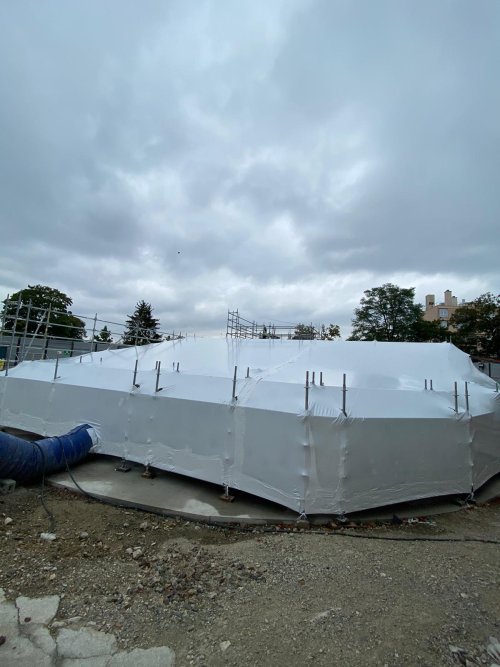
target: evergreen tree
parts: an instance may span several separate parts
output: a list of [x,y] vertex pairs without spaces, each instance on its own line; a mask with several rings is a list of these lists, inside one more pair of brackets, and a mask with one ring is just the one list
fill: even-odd
[[161,336],[158,332],[159,326],[159,320],[152,316],[152,305],[142,300],[137,303],[134,313],[128,316],[126,324],[126,329],[123,338],[124,343],[130,345],[144,345],[161,341]]
[[315,337],[315,330],[313,325],[306,325],[301,323],[296,326],[292,339],[298,340],[313,340]]
[[95,337],[96,342],[97,341],[102,342],[112,343],[113,341],[111,334],[106,325],[101,329],[101,330]]
[[330,324],[327,328],[325,325],[322,325],[321,330],[321,340],[334,340],[341,337],[340,329],[339,325],[334,324]]

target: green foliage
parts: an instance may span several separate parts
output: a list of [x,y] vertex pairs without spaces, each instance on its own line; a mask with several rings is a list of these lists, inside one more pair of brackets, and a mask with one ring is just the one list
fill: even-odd
[[95,337],[96,342],[97,341],[102,342],[112,343],[113,339],[106,325],[101,329],[101,330]]
[[[28,334],[38,333],[58,337],[81,339],[85,336],[85,322],[72,314],[69,308],[72,304],[72,299],[57,289],[40,285],[32,285],[15,293],[3,302],[4,328],[8,331],[12,331],[16,322],[15,332],[22,334],[26,330]],[[47,323],[50,307],[49,327]],[[26,329],[26,319],[29,320]]]
[[495,295],[491,293],[485,293],[470,303],[458,308],[450,319],[450,325],[457,330],[452,335],[453,343],[469,354],[500,358],[500,295]]
[[267,327],[264,324],[262,332],[259,336],[260,339],[279,339],[279,336],[273,333],[268,331]]
[[450,336],[449,331],[441,326],[439,320],[427,321],[421,318],[419,320],[415,321],[413,329],[412,340],[414,342],[441,342],[447,340]]
[[152,316],[152,305],[142,300],[137,303],[134,314],[127,317],[126,328],[123,338],[123,343],[131,345],[144,345],[161,341],[161,336],[158,332],[159,326],[159,320]]
[[331,324],[327,327],[324,326],[326,325],[322,325],[321,330],[321,340],[334,340],[341,337],[340,329],[339,325]]
[[315,329],[313,325],[298,324],[295,329],[294,334],[292,338],[296,340],[313,340],[315,337]]
[[421,305],[414,303],[415,288],[402,288],[390,283],[381,286],[366,290],[358,308],[354,310],[353,331],[349,340],[408,341],[414,341],[420,339],[425,327],[422,323],[423,310]]

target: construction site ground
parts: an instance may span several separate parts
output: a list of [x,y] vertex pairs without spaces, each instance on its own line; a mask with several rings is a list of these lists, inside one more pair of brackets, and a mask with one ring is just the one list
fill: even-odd
[[[58,627],[90,627],[115,634],[120,650],[169,645],[176,653],[176,665],[293,666],[298,665],[399,666],[494,665],[490,637],[500,638],[500,502],[494,500],[483,506],[409,523],[332,526],[317,532],[285,528],[220,528],[104,504],[62,489],[45,488],[43,501],[55,520],[51,521],[40,499],[40,486],[31,486],[0,496],[0,585],[8,599],[54,595],[61,597],[56,620]],[[54,540],[40,538],[42,532],[56,535]]]

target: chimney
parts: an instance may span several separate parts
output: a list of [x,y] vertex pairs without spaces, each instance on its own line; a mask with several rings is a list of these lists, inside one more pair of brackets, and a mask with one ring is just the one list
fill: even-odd
[[425,298],[425,309],[428,310],[434,306],[435,304],[435,295],[433,294],[427,294]]
[[446,290],[444,293],[444,304],[448,306],[454,305],[452,303],[452,294],[451,290]]
[[458,305],[458,301],[456,296],[453,296],[452,299],[452,304],[453,306],[457,306]]

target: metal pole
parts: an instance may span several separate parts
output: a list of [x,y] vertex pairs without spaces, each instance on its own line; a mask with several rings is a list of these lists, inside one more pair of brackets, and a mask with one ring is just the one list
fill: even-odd
[[306,371],[305,392],[305,410],[308,411],[309,407],[309,371]]
[[92,335],[91,343],[90,347],[92,353],[93,350],[92,349],[94,343],[96,330],[97,318],[97,314],[96,312],[94,319]]
[[0,333],[4,334],[3,333],[5,329],[5,322],[9,300],[9,295],[7,295],[7,298],[1,313],[1,326]]
[[6,375],[8,375],[9,365],[10,367],[10,362],[12,358],[12,350],[14,343],[18,316],[21,304],[21,293],[19,295],[17,303],[15,316],[11,336],[11,344],[10,342],[8,357],[6,365]]
[[488,374],[491,379],[492,374],[491,376],[491,362],[488,362]]
[[342,403],[342,411],[345,416],[347,416],[346,409],[346,394],[347,390],[346,385],[346,375],[344,372],[343,377],[343,387],[342,392],[343,390]]
[[161,366],[161,361],[158,361],[156,376],[156,380],[155,391],[156,393],[162,390],[163,389],[159,387],[160,376]]
[[137,373],[138,365],[138,361],[136,358],[134,371],[133,378],[133,386],[137,388],[140,386],[140,385],[136,383]]
[[23,340],[21,350],[20,356],[20,360],[23,361],[24,359],[25,347],[26,343],[26,339],[28,331],[30,314],[31,314],[31,301],[30,299],[28,306],[28,307],[25,324]]
[[468,383],[469,382],[465,381],[465,398],[466,410],[468,414],[469,412],[469,398],[468,387]]
[[315,385],[315,373],[313,370],[312,375],[312,385]]
[[424,387],[427,392],[428,387],[427,386],[427,379],[425,379],[424,383]]
[[179,371],[179,362],[177,362],[176,369],[177,374]]
[[43,344],[44,348],[43,355],[43,359],[47,359],[48,339],[48,332],[50,324],[50,320],[52,303],[50,301],[47,313],[47,320],[44,335]]
[[430,379],[430,390],[433,391],[433,381],[434,380]]
[[234,369],[233,381],[232,392],[232,400],[237,400],[236,394],[236,390],[237,370],[237,366],[235,366]]
[[455,407],[454,409],[457,414],[458,412],[458,392],[457,383],[455,380],[454,385],[454,401]]
[[249,372],[250,368],[249,370],[249,367],[247,367],[246,376],[246,378],[249,378],[250,377]]
[[56,361],[54,375],[53,380],[55,381],[59,376],[57,375],[58,369],[59,360],[61,353],[60,351],[57,351]]
[[324,386],[323,377],[323,372],[320,372],[320,386]]

